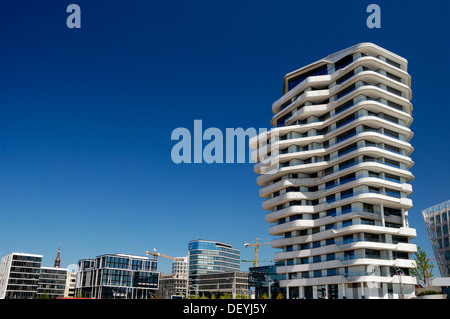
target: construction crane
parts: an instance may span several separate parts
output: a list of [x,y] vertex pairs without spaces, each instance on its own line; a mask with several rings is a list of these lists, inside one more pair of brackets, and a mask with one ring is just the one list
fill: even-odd
[[244,246],[246,248],[250,246],[254,246],[255,248],[254,267],[257,267],[258,265],[258,254],[259,246],[261,245],[265,245],[272,244],[268,242],[266,243],[258,243],[259,238],[256,238],[255,243],[256,244],[253,244],[245,243]]
[[146,251],[146,254],[149,255],[153,255],[155,260],[157,260],[157,257],[161,257],[166,258],[177,261],[182,261],[185,259],[183,258],[173,257],[157,252],[155,248],[153,254],[152,252]]
[[[269,259],[262,259],[258,260],[258,262],[273,262],[273,260]],[[241,262],[245,263],[246,262],[254,262],[254,260],[243,260],[242,258]]]

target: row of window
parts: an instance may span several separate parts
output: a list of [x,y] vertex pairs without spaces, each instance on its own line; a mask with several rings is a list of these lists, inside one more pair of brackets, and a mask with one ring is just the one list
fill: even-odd
[[[326,201],[328,204],[337,200],[336,194],[340,194],[340,199],[342,199],[356,195],[360,193],[372,193],[381,194],[398,198],[402,197],[401,192],[387,188],[380,188],[376,187],[368,186],[368,191],[363,191],[353,192],[353,189],[344,190],[339,193],[331,194],[326,197]],[[339,185],[340,186],[352,181],[357,180],[355,172],[342,177],[328,182],[326,184],[325,191]],[[394,175],[389,174],[385,173],[386,177],[381,179],[395,182],[400,183],[400,178]],[[301,187],[287,187],[285,193],[294,192],[300,192]],[[367,176],[371,177],[380,178],[379,173],[369,171],[369,173]],[[320,198],[315,200],[309,199],[309,205],[316,205],[320,203]],[[313,192],[318,190],[317,186],[313,187],[308,187],[308,192]],[[272,199],[280,195],[285,194],[278,191],[272,194]],[[277,210],[284,208],[284,206],[278,207],[277,205]],[[358,178],[363,178],[367,175],[363,175]],[[340,180],[340,183],[336,183],[337,180]],[[302,205],[302,203],[297,203],[297,205]]]
[[[381,267],[384,269],[388,268],[388,270],[383,271],[379,272],[373,271],[363,271],[365,272],[357,271],[348,271],[353,267],[344,267],[342,268],[332,268],[324,270],[320,270],[310,271],[295,273],[290,273],[288,277],[290,279],[303,279],[316,278],[336,276],[340,275],[346,277],[350,277],[369,276],[373,275],[380,276],[390,277],[398,274],[394,267]],[[402,268],[403,275],[409,276],[410,273],[408,268]]]
[[446,223],[446,225],[442,225],[442,227],[438,226],[433,230],[436,232],[436,236],[439,237],[444,236],[449,234],[449,227]]
[[[387,86],[383,83],[373,84],[368,82],[358,81],[357,83],[353,84],[336,94],[336,101],[337,101],[352,92],[358,88],[365,86],[374,86],[382,89],[390,93],[403,97],[403,93],[397,89]],[[291,112],[287,113],[281,117],[277,121],[277,126],[283,126],[288,118],[290,118],[296,111],[300,110],[307,105],[306,101],[305,103],[295,109]],[[336,108],[335,115],[350,107],[354,105],[354,98],[349,101]],[[390,106],[403,111],[403,107],[396,103],[385,100],[387,102],[382,104]],[[302,124],[310,123],[307,118],[304,120],[289,124],[289,125]],[[329,117],[329,113],[327,113],[318,118],[323,120]],[[329,103],[329,98],[316,104],[324,104]],[[378,101],[378,99],[369,98],[368,100]],[[289,101],[285,107],[284,108],[288,106],[293,102]]]
[[[279,141],[309,137],[324,135],[330,133],[351,122],[355,120],[363,117],[372,116],[384,119],[393,123],[398,124],[400,120],[394,117],[381,112],[377,113],[364,109],[358,111],[349,115],[342,119],[336,122],[335,127],[331,125],[319,130],[315,129],[312,129],[304,133],[291,132],[279,137]],[[364,124],[363,126],[365,130],[370,130],[376,132],[381,132],[386,130],[388,135],[396,138],[400,139],[401,135],[398,133],[390,130],[383,127],[383,130],[379,129],[372,128],[369,126]],[[328,139],[327,141],[323,142],[323,147],[327,147],[331,145]],[[340,138],[344,137],[340,135],[345,134],[343,133],[339,135]],[[309,149],[306,145],[305,150]],[[268,144],[272,144],[271,140]]]
[[[299,251],[318,248],[323,247],[334,244],[339,245],[343,245],[355,242],[373,242],[389,244],[407,243],[409,242],[407,237],[397,236],[393,236],[390,240],[386,239],[383,235],[367,233],[358,233],[356,234],[345,235],[339,238],[330,238],[323,240],[311,242],[307,242],[302,244],[294,245],[289,245],[284,248],[285,252],[295,251]],[[361,218],[361,220],[358,224],[374,225],[374,221],[369,219]],[[347,220],[342,222],[342,227],[347,227],[353,225],[352,220]],[[333,228],[325,227],[327,229],[331,229]],[[332,259],[327,259],[327,261]],[[335,254],[328,254],[331,255]]]
[[[337,158],[352,152],[361,148],[366,147],[366,142],[363,140],[359,143],[353,143],[349,145],[338,150],[337,155],[332,158],[328,156],[318,157],[320,156],[313,156],[309,158],[303,160],[297,159],[291,160],[284,162],[279,162],[279,168],[288,167],[313,163],[318,163],[326,161]],[[378,158],[374,158],[369,156],[364,156],[362,162],[375,162],[386,165],[405,170],[408,170],[404,164],[390,159],[382,157]],[[352,159],[339,163],[339,168],[335,171],[339,171],[346,168],[361,162],[362,161],[352,161]],[[335,173],[334,166],[324,169],[324,175]],[[369,142],[367,146],[375,146]]]
[[[334,217],[342,215],[353,212],[362,212],[380,215],[381,217],[381,210],[380,206],[366,203],[355,202],[357,203],[348,204],[337,207],[321,212],[311,214],[311,213],[294,214],[289,217],[289,221],[287,218],[282,218],[278,220],[278,224],[281,224],[290,221],[302,219],[307,219],[314,220],[325,217],[329,216]],[[394,216],[401,217],[401,210],[388,207],[383,207],[383,213],[385,217],[390,216]],[[305,229],[299,233],[300,236],[307,235],[309,230]],[[319,228],[312,228],[310,234],[315,234],[313,233],[319,232]],[[334,223],[327,225],[325,225],[325,229],[333,228]],[[374,225],[373,222],[369,221],[366,223]]]
[[447,211],[446,213],[445,211],[440,214],[434,215],[436,216],[431,216],[429,219],[430,225],[433,226],[436,224],[440,224],[442,222],[444,223],[448,221],[449,220],[447,215]]
[[97,268],[107,268],[128,269],[135,270],[152,271],[156,271],[157,267],[157,263],[155,261],[149,260],[132,259],[128,258],[112,256],[103,256],[96,259]]
[[154,272],[135,272],[123,270],[104,269],[102,272],[102,284],[107,285],[133,287],[149,285],[157,285],[158,281],[158,273]]
[[[333,229],[335,230],[347,227],[354,225],[364,225],[377,226],[381,226],[381,223],[369,218],[360,218],[355,220],[351,219],[344,220],[341,222],[332,223],[325,225],[321,227],[315,227],[307,229],[300,231],[290,231],[283,234],[283,238],[290,238],[294,237],[305,236],[305,234],[315,234],[324,231]],[[384,226],[391,228],[398,228],[402,227],[402,224],[389,222],[385,222]],[[349,213],[347,212],[343,212],[342,214]]]
[[21,255],[13,255],[12,260],[25,261],[30,261],[40,263],[42,262],[42,258],[40,257],[31,256]]
[[[303,146],[295,145],[291,145],[281,150],[280,149],[280,154],[287,154],[322,149],[326,149],[344,141],[356,135],[368,132],[374,132],[378,134],[399,139],[404,139],[404,137],[398,133],[392,131],[385,128],[375,129],[369,126],[365,125],[361,125],[356,128],[353,128],[337,136],[335,140],[331,144],[328,140],[323,143],[316,143],[316,142]],[[369,136],[365,141],[366,146],[377,147],[381,149],[387,150],[404,156],[406,151],[398,147],[388,144],[384,142],[379,143],[371,141]],[[330,153],[323,156],[323,160],[330,160]]]
[[445,237],[445,238],[442,239],[442,238],[436,240],[437,244],[437,247],[439,250],[449,248],[450,246],[450,241],[449,237]]
[[[288,92],[299,84],[305,79],[311,76],[317,76],[330,74],[326,64],[305,73],[296,76],[288,80]],[[354,53],[354,54],[346,56],[341,59],[334,64],[334,72],[344,68],[360,57],[364,57],[369,55],[363,53]],[[397,68],[401,69],[401,65],[387,58],[383,57],[377,57],[378,59],[382,59],[387,63]],[[399,78],[393,75],[395,78]]]
[[209,258],[206,256],[211,256],[211,258],[213,258],[217,260],[239,260],[240,253],[238,251],[236,254],[235,250],[233,253],[222,251],[198,250],[195,250],[189,252],[190,259],[203,258]]
[[336,257],[337,253],[333,253],[322,255],[318,255],[310,257],[305,257],[292,259],[288,259],[284,262],[286,266],[300,265],[338,260],[343,261],[347,260],[362,259],[368,258],[369,259],[394,260],[399,259],[409,259],[409,253],[403,252],[384,250],[362,249],[356,255],[354,250],[347,250],[337,254],[341,257]]

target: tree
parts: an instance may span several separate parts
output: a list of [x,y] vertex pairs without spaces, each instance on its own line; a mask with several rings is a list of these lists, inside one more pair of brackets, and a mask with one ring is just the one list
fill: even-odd
[[221,295],[220,299],[231,299],[231,297],[229,293],[227,292],[222,296]]
[[423,283],[425,287],[425,290],[427,290],[427,286],[428,280],[430,280],[434,278],[433,271],[432,273],[433,263],[427,257],[425,251],[423,251],[419,245],[417,251],[415,254],[416,268],[411,269],[411,274],[415,277],[416,277],[419,283]]
[[284,295],[280,292],[279,292],[276,298],[277,299],[284,299]]
[[45,292],[41,295],[40,299],[50,299],[50,296],[44,291]]

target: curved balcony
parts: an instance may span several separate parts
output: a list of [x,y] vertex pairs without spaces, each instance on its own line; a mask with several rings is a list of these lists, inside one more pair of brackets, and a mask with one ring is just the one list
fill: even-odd
[[[356,98],[361,95],[368,96],[377,96],[377,98],[384,98],[389,101],[395,100],[399,104],[403,106],[412,106],[411,102],[405,98],[397,95],[375,85],[371,84],[365,84],[354,89],[348,93],[337,100],[328,103],[321,106],[322,110],[323,110],[322,114],[326,113],[326,111],[330,111],[336,109],[337,105],[341,105],[348,101]],[[290,113],[291,113],[291,116],[284,121],[287,123],[291,122],[294,115],[292,115],[292,110],[288,111],[289,110],[283,110],[283,112],[275,114],[271,120],[271,124],[275,127],[277,127],[277,120],[282,117]],[[395,113],[394,109],[391,108],[385,105],[386,111]],[[409,118],[411,114],[402,112],[401,117]],[[292,105],[292,109],[295,107],[300,106],[301,103],[297,103],[300,105]],[[314,115],[307,113],[305,114]]]
[[[361,66],[367,67],[371,71],[361,71],[364,72],[372,72],[376,74],[379,74],[384,77],[380,81],[394,81],[385,75],[375,71],[381,69],[402,79],[402,82],[393,83],[393,85],[403,86],[403,88],[410,91],[409,87],[411,79],[410,75],[408,73],[374,57],[370,56],[364,56],[355,60],[345,67],[329,75],[312,76],[305,79],[294,88],[285,94],[272,104],[272,113],[279,113],[283,105],[286,109],[291,106],[289,102],[299,96],[303,91],[316,86],[323,86],[331,84],[340,78],[351,70],[356,70]],[[352,78],[359,73],[357,73],[348,78]],[[409,97],[410,99],[410,92],[409,91]]]
[[[301,264],[287,266],[283,266],[277,267],[277,273],[307,272],[317,270],[322,270],[336,268],[358,266],[392,267],[397,266],[401,264],[403,268],[414,268],[415,264],[413,260],[407,260],[395,259],[391,260],[374,258],[366,258],[363,254],[362,256],[358,256],[352,259],[336,259],[332,261],[321,262],[317,263]],[[360,273],[350,273],[346,276],[350,277],[361,276]]]
[[398,275],[388,276],[381,276],[373,275],[370,273],[357,273],[355,274],[329,276],[316,278],[300,279],[296,279],[280,280],[280,287],[288,287],[309,286],[331,284],[356,283],[361,283],[365,282],[372,283],[400,283],[407,285],[416,285],[417,283],[416,278],[411,276],[401,276],[401,279]]
[[[298,236],[286,238],[280,238],[272,240],[272,248],[284,248],[285,246],[296,245],[305,243],[307,238],[309,242],[321,240],[328,238],[333,238],[338,236],[330,230],[327,236],[327,233],[323,234],[319,233],[311,235],[306,235],[310,237]],[[402,236],[411,239],[416,237],[416,230],[412,228],[406,227],[394,228],[390,227],[367,225],[363,225],[359,225],[360,226],[367,226],[365,227],[361,227],[356,231],[363,231],[369,233],[388,234],[398,236]],[[344,235],[344,232],[341,232],[339,236]],[[352,229],[355,230],[355,228]]]
[[[412,188],[411,184],[395,182],[379,177],[369,177],[362,175],[353,180],[339,185],[336,185],[327,189],[320,190],[313,192],[303,192],[298,190],[294,190],[283,193],[264,201],[263,202],[263,210],[273,210],[275,207],[291,201],[306,199],[307,200],[314,200],[324,198],[329,195],[337,194],[344,190],[352,188],[352,189],[362,185],[367,186],[390,189],[403,193],[407,196],[412,193]],[[384,194],[389,196],[389,193]]]
[[[414,253],[417,251],[417,247],[415,244],[407,243],[400,243],[396,244],[383,242],[376,242],[365,240],[359,240],[351,243],[345,244],[333,244],[318,248],[309,249],[297,250],[286,252],[278,252],[274,254],[274,259],[278,261],[282,261],[292,259],[304,258],[321,255],[322,256],[332,253],[336,253],[337,254],[346,251],[358,249],[366,249],[384,251]],[[317,263],[308,263],[308,265],[315,264],[319,264]]]

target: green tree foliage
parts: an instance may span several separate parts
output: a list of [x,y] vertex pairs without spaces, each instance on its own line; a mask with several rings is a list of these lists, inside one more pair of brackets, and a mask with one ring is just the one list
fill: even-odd
[[427,288],[427,284],[428,280],[430,280],[434,278],[434,273],[433,275],[432,269],[434,265],[433,264],[427,257],[425,251],[423,251],[418,245],[417,251],[415,254],[416,268],[411,269],[411,274],[415,277],[417,278],[418,282],[423,284],[426,290]]

